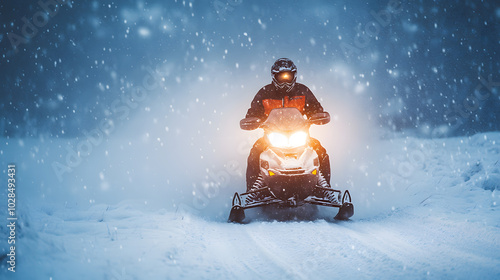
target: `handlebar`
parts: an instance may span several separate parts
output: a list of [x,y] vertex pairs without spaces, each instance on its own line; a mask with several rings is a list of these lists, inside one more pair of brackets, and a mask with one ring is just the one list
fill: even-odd
[[[257,117],[247,117],[249,118],[245,118],[240,121],[240,128],[244,130],[254,130],[260,127],[265,123],[265,120],[263,120]],[[328,112],[319,112],[321,113],[316,113],[312,115],[311,116],[307,121],[311,124],[319,125],[323,125],[329,123],[330,121],[330,116]]]
[[254,130],[260,127],[260,126],[263,122],[259,118],[255,117],[248,117],[250,118],[245,118],[240,121],[240,128],[244,130]]

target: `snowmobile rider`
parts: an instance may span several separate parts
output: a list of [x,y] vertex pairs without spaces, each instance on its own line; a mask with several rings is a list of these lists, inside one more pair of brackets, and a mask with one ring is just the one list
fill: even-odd
[[[271,110],[275,108],[286,107],[296,107],[309,118],[314,114],[323,112],[323,108],[309,88],[302,84],[296,82],[297,76],[297,68],[293,62],[287,58],[281,58],[276,60],[271,69],[272,83],[265,86],[259,90],[251,103],[251,106],[246,115],[246,118],[255,117],[259,118],[262,122],[267,118]],[[259,165],[260,154],[269,146],[266,138],[262,137],[256,141],[250,152],[248,159],[246,176],[247,186],[247,191],[252,190],[260,172]],[[320,161],[320,172],[324,177],[327,184],[321,187],[330,187],[330,164],[329,157],[324,147],[322,147],[319,141],[310,137],[310,144],[317,153]]]

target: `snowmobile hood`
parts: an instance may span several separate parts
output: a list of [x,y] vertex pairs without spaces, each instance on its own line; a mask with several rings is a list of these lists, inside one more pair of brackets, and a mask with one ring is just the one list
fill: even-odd
[[301,129],[308,126],[309,124],[308,120],[304,118],[304,117],[297,108],[291,107],[289,108],[278,108],[271,110],[270,114],[266,120],[263,124],[264,129],[268,130],[278,131],[289,132]]

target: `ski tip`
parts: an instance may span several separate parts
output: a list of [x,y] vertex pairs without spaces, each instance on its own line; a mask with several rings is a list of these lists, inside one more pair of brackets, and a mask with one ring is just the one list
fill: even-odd
[[336,220],[347,220],[354,215],[354,208],[352,203],[348,202],[344,202],[344,203],[340,208],[338,214],[333,218]]

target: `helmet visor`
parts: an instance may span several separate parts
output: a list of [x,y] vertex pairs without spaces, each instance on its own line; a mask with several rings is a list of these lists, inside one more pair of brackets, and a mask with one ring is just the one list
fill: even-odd
[[294,80],[295,74],[294,72],[288,71],[283,71],[285,72],[280,72],[276,74],[275,73],[275,77],[278,83],[290,83]]

